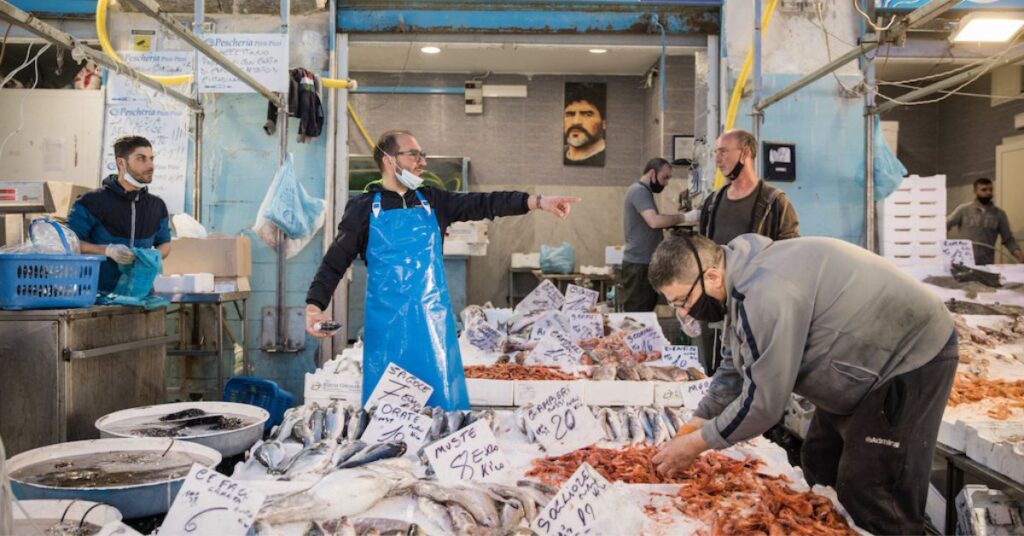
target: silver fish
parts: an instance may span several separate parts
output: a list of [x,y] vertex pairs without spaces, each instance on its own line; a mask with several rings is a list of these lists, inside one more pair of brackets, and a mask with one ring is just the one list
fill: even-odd
[[341,432],[341,421],[342,413],[338,401],[333,401],[328,407],[325,413],[325,437],[334,440],[338,438]]
[[314,443],[314,439],[313,432],[305,421],[306,420],[299,420],[294,426],[292,432],[292,436],[297,440],[302,443],[304,447],[308,447]]
[[670,439],[676,435],[677,429],[673,425],[669,416],[669,413],[666,408],[658,408],[659,412],[659,416],[662,420],[663,426],[668,434],[669,438]]
[[446,416],[443,411],[438,411],[433,413],[431,427],[429,432],[429,436],[433,441],[444,437],[447,424]]
[[291,437],[294,426],[302,419],[301,408],[296,407],[289,409],[285,412],[281,423],[271,437],[278,440],[283,441]]
[[501,527],[513,527],[518,526],[525,517],[525,507],[517,500],[513,499],[509,499],[504,501],[500,514],[501,522]]
[[401,520],[382,518],[363,517],[354,519],[353,524],[357,533],[361,535],[370,532],[375,531],[379,532],[382,536],[399,535],[417,536],[423,534],[422,530],[415,524]]
[[627,434],[627,428],[623,422],[619,412],[611,408],[607,408],[606,418],[613,435],[612,441],[625,441],[628,439]]
[[425,406],[421,409],[420,413],[423,415],[429,417],[427,418],[432,418],[433,414],[434,408],[430,406]]
[[647,440],[653,443],[655,435],[653,425],[645,408],[637,407],[636,410],[644,429],[644,432]]
[[607,408],[600,408],[597,412],[596,417],[604,432],[605,440],[614,441],[615,437],[608,420],[608,413],[611,411]]
[[648,407],[644,409],[651,424],[653,432],[653,444],[658,445],[671,439],[672,434],[669,433],[669,429],[665,424],[662,418],[663,412],[659,409]]
[[451,519],[444,505],[425,497],[417,497],[417,504],[418,508],[433,525],[444,533],[451,533],[453,528]]
[[518,430],[525,435],[527,433],[526,416],[526,412],[527,408],[524,406],[520,406],[515,409],[513,413],[514,422]]
[[464,412],[457,410],[446,413],[446,423],[447,435],[455,432],[462,428],[466,419]]
[[310,418],[309,424],[313,437],[313,442],[318,442],[324,438],[325,422],[326,418],[324,410],[317,404],[313,402],[313,407]]
[[366,448],[366,444],[360,440],[350,441],[345,440],[345,442],[340,444],[336,449],[332,457],[332,466],[336,468],[339,464],[343,463],[359,452]]
[[[500,524],[500,515],[491,499],[477,490],[470,490],[466,488],[451,486],[444,487],[440,485],[425,481],[420,481],[413,486],[413,493],[419,497],[426,497],[449,506],[457,504],[469,512],[477,524],[493,528]],[[450,509],[449,513],[452,517],[453,524],[458,524]]]
[[368,447],[354,455],[347,460],[338,464],[338,469],[345,469],[367,464],[379,460],[403,456],[407,448],[405,442],[387,442]]
[[340,415],[340,432],[336,440],[340,443],[343,440],[347,440],[347,433],[351,416],[351,413],[355,410],[349,407],[345,407]]
[[353,412],[350,419],[347,432],[347,439],[352,440],[360,439],[366,428],[369,422],[369,413],[364,409],[360,409]]
[[497,432],[500,424],[495,412],[493,409],[486,409],[484,410],[474,412],[476,415],[474,420],[483,420],[487,422],[492,431]]
[[[522,516],[531,522],[538,515],[538,510],[536,502],[532,495],[528,493],[525,489],[518,487],[493,484],[485,484],[486,488],[504,500],[514,502],[518,509],[520,509]],[[503,527],[508,528],[519,524],[518,520],[513,523],[504,522],[506,513],[503,509],[502,515],[503,523]]]
[[305,448],[294,456],[280,472],[289,477],[304,473],[310,473],[321,472],[330,464],[332,451],[336,445],[326,442],[320,442]]
[[636,408],[626,408],[625,413],[629,429],[630,443],[633,444],[639,444],[644,442],[646,437],[643,421]]
[[272,472],[276,470],[283,461],[286,455],[284,448],[279,441],[273,439],[262,443],[256,448],[253,456],[258,462]]
[[475,532],[479,528],[473,516],[468,510],[457,504],[447,504],[447,512],[451,520],[452,526],[457,534],[470,534]]
[[314,521],[309,521],[306,526],[303,530],[303,536],[327,536],[319,524]]
[[682,428],[686,421],[683,417],[682,413],[676,408],[669,407],[671,408],[666,408],[666,412],[668,415],[672,426],[673,434],[674,435]]
[[522,489],[534,489],[548,496],[554,495],[558,493],[559,489],[553,486],[534,480],[523,479],[516,482],[517,486]]

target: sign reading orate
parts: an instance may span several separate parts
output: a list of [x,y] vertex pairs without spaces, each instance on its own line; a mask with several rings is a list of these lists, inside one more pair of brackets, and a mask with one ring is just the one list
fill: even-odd
[[250,489],[212,469],[194,463],[164,520],[160,528],[160,533],[171,534],[225,536],[242,536],[246,534],[253,523],[256,515],[264,500],[264,494]]
[[647,327],[629,334],[625,338],[625,342],[631,351],[638,353],[649,353],[657,351],[661,351],[664,346],[664,340],[658,329],[652,326]]
[[681,369],[684,369],[693,367],[700,368],[700,363],[698,355],[698,346],[676,345],[665,345],[662,351],[662,359]]
[[708,392],[714,378],[706,378],[706,379],[685,383],[680,386],[680,394],[683,400],[683,406],[689,409],[696,409],[699,403]]
[[561,308],[564,302],[564,298],[556,286],[549,280],[545,280],[524,298],[520,303],[515,306],[514,311],[517,314],[546,310],[557,310]]
[[388,402],[380,404],[361,439],[368,444],[382,443],[392,441],[401,441],[406,443],[408,452],[416,452],[423,445],[431,425],[431,419],[415,411],[403,408]]
[[482,419],[427,446],[425,452],[431,466],[441,482],[457,483],[463,481],[493,481],[499,478],[510,465],[508,458],[501,452],[496,439],[486,420]]
[[599,424],[589,409],[583,403],[579,394],[574,394],[568,387],[564,387],[528,409],[526,413],[526,422],[549,455],[556,456],[591,445],[602,439],[604,435]]
[[571,284],[567,286],[564,303],[562,307],[562,311],[578,311],[585,312],[589,311],[596,305],[599,295],[598,291]]
[[608,489],[610,485],[607,480],[598,473],[587,463],[583,463],[541,511],[530,527],[541,536],[556,535],[577,535],[594,533],[598,514],[598,500]]
[[530,354],[530,361],[546,365],[573,366],[578,365],[583,351],[567,334],[561,331],[555,330],[547,333],[537,344]]
[[380,406],[386,402],[407,409],[418,412],[429,398],[434,389],[417,377],[393,363],[389,363],[387,368],[366,403],[366,407]]
[[571,337],[574,342],[585,339],[599,338],[604,336],[604,322],[602,314],[597,314],[578,312],[571,312],[569,315],[571,330]]

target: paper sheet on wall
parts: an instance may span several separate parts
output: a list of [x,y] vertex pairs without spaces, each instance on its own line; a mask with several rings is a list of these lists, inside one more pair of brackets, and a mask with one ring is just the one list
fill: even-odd
[[[185,181],[189,173],[188,154],[190,113],[184,105],[111,70],[107,90],[104,129],[102,176],[118,173],[113,152],[113,143],[118,137],[134,134],[147,138],[153,145],[155,170],[149,192],[163,199],[170,214],[184,213]],[[156,74],[175,74],[191,72],[193,54],[189,52],[153,52],[147,53],[119,52],[126,63],[144,72]]]

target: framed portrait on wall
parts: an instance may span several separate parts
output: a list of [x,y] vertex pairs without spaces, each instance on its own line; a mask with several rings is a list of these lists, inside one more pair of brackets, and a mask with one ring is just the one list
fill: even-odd
[[606,97],[607,91],[605,83],[566,82],[564,92],[563,123],[563,164],[573,166],[594,166],[603,167],[605,163],[606,139]]

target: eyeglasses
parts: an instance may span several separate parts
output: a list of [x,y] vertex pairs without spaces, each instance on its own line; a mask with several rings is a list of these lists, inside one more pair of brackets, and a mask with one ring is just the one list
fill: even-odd
[[673,308],[684,308],[688,309],[690,308],[686,305],[689,301],[691,296],[696,288],[702,277],[704,273],[699,273],[697,277],[694,281],[690,289],[681,302],[674,302],[670,304]]
[[421,159],[425,161],[427,160],[427,153],[417,150],[410,150],[406,151],[396,152],[396,155],[407,155],[417,159]]

